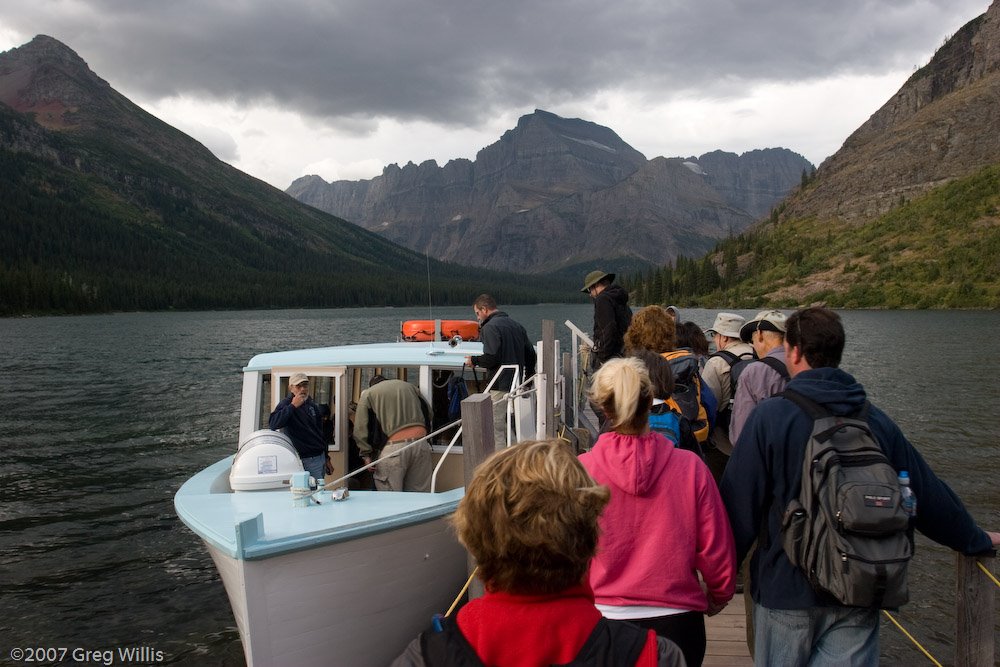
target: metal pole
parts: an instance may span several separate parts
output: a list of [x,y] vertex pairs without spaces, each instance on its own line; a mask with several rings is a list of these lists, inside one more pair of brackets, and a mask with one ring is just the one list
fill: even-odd
[[547,381],[544,386],[545,392],[543,397],[545,409],[545,427],[544,438],[552,438],[556,435],[555,414],[555,380],[556,376],[555,341],[555,323],[551,320],[542,320],[542,326],[543,372]]

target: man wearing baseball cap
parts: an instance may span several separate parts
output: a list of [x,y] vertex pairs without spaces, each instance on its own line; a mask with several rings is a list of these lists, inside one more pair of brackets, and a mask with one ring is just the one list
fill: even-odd
[[323,484],[328,447],[323,435],[322,415],[319,407],[309,395],[309,378],[303,373],[293,373],[289,379],[288,384],[289,394],[279,402],[269,417],[269,426],[273,431],[282,430],[289,437],[301,460],[303,467],[319,484]]
[[745,323],[745,318],[733,313],[719,312],[711,328],[706,331],[706,335],[714,341],[716,352],[710,355],[701,374],[705,383],[718,399],[718,412],[705,453],[707,462],[718,483],[732,450],[732,444],[729,437],[729,428],[736,385],[736,373],[733,369],[742,361],[748,362],[756,357],[750,344],[742,341],[740,337],[740,330]]
[[749,364],[740,376],[733,404],[733,411],[730,426],[730,441],[736,443],[750,413],[756,405],[765,399],[782,392],[789,379],[785,357],[784,344],[786,315],[777,310],[760,311],[756,316],[741,327],[740,336],[743,341],[751,344],[759,361]]

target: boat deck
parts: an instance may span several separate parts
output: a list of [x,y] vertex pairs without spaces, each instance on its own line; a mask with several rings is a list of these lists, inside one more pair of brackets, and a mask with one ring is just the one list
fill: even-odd
[[705,659],[703,663],[704,667],[717,666],[728,666],[737,667],[754,665],[746,644],[746,620],[743,594],[737,594],[721,613],[706,619],[706,628],[707,642]]

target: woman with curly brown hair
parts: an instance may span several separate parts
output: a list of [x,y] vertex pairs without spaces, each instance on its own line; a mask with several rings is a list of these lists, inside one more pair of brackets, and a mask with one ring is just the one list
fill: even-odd
[[[632,321],[625,335],[626,353],[630,355],[640,349],[647,349],[659,354],[669,361],[673,370],[676,388],[673,396],[675,407],[688,419],[699,445],[703,445],[708,439],[710,429],[714,424],[717,401],[700,377],[700,365],[697,355],[688,348],[679,348],[677,340],[678,324],[666,309],[654,305],[644,307],[634,314]],[[602,431],[606,429],[606,424],[602,421]],[[601,408],[597,407],[595,413]]]
[[395,662],[394,667],[442,664],[485,664],[499,667],[562,664],[577,661],[587,664],[684,665],[677,646],[631,624],[604,619],[594,605],[593,593],[586,581],[588,568],[598,546],[598,519],[609,499],[608,489],[595,483],[566,444],[556,439],[521,443],[496,453],[477,468],[453,519],[458,538],[478,562],[478,574],[484,584],[485,595],[469,602],[457,613],[457,620],[443,618],[441,631],[424,631]]
[[674,350],[676,346],[675,319],[661,306],[651,305],[643,308],[633,314],[632,321],[624,335],[626,354],[630,354],[632,350],[647,349],[660,354]]

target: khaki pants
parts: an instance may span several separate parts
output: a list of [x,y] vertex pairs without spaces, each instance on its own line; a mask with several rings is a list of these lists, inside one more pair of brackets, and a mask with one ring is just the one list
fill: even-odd
[[382,450],[374,476],[376,489],[380,491],[407,491],[430,492],[432,471],[431,448],[429,442],[424,442],[399,452],[413,441],[389,442]]

